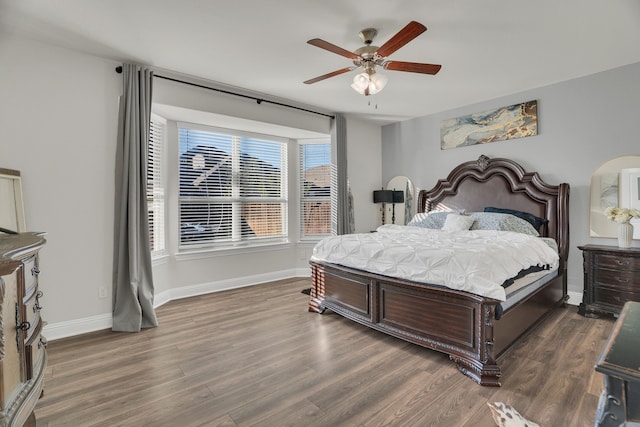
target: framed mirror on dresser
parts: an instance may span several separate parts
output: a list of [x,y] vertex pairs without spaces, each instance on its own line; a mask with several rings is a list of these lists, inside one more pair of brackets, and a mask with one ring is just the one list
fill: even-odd
[[21,175],[19,171],[10,169],[0,168],[0,230],[5,233],[14,232],[26,232],[26,224],[22,193],[22,186]]
[[[640,208],[640,155],[628,155],[611,159],[604,163],[592,173],[590,184],[590,237],[617,238],[617,224],[606,217],[605,210],[609,207]],[[634,226],[633,239],[640,239],[640,219],[635,218],[630,221]]]

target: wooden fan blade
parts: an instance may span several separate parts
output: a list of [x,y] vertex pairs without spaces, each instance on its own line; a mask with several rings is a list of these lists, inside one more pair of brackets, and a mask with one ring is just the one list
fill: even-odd
[[331,72],[303,82],[306,84],[312,84],[322,80],[342,74],[350,71],[354,69],[356,67],[349,67]]
[[377,50],[377,54],[383,57],[387,57],[427,30],[425,26],[415,21],[412,21],[385,43]]
[[343,56],[353,60],[359,59],[360,57],[354,53],[346,50],[342,48],[323,40],[318,38],[306,41],[307,43],[315,46]]
[[384,68],[389,70],[410,72],[417,73],[429,74],[434,75],[438,73],[442,66],[438,64],[431,64],[419,63],[396,61],[386,61],[383,66]]

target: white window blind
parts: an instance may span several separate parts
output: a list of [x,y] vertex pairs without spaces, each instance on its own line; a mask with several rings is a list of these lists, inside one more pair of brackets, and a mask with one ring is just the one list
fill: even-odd
[[180,226],[180,244],[181,248],[240,244],[262,244],[266,240],[286,240],[288,232],[287,215],[287,142],[273,138],[226,130],[206,129],[179,124]]
[[165,240],[164,217],[165,204],[163,172],[163,157],[166,121],[158,116],[152,115],[151,120],[148,148],[147,165],[147,196],[150,245],[152,256],[159,256],[164,254],[165,250]]
[[300,168],[299,172],[300,192],[300,231],[301,239],[317,239],[331,234],[331,208],[332,204],[331,193],[332,184],[331,175],[331,150],[330,141],[318,143],[300,143],[299,148],[300,157],[299,162]]

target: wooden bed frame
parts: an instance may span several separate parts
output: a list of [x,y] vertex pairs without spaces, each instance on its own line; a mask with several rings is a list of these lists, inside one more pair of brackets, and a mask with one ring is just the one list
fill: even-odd
[[565,305],[568,298],[566,273],[569,244],[569,185],[565,183],[556,186],[545,184],[537,173],[526,173],[520,165],[508,159],[481,157],[477,160],[464,163],[455,168],[446,179],[438,181],[433,189],[420,191],[418,199],[418,212],[465,209],[478,212],[489,206],[514,209],[531,213],[549,221],[540,231],[540,235],[555,238],[559,247],[560,263],[557,277],[517,304],[504,311],[499,321],[494,317],[499,300],[437,286],[388,277],[329,263],[311,262],[313,284],[310,293],[309,312],[323,313],[327,309],[367,326],[410,342],[448,354],[462,372],[482,385],[500,386],[501,371],[498,361],[515,342],[539,323],[556,307]]

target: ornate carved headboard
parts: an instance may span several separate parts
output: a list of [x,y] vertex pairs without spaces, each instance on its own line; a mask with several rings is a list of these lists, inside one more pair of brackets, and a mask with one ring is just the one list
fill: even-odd
[[550,185],[544,182],[536,172],[527,172],[517,163],[511,160],[502,158],[492,158],[482,155],[477,160],[463,163],[454,169],[446,179],[440,179],[432,189],[419,191],[418,200],[418,212],[425,212],[436,210],[451,210],[464,209],[468,212],[481,212],[488,206],[520,210],[544,218],[549,221],[540,231],[542,236],[555,238],[558,244],[561,259],[566,262],[569,246],[569,184]]

